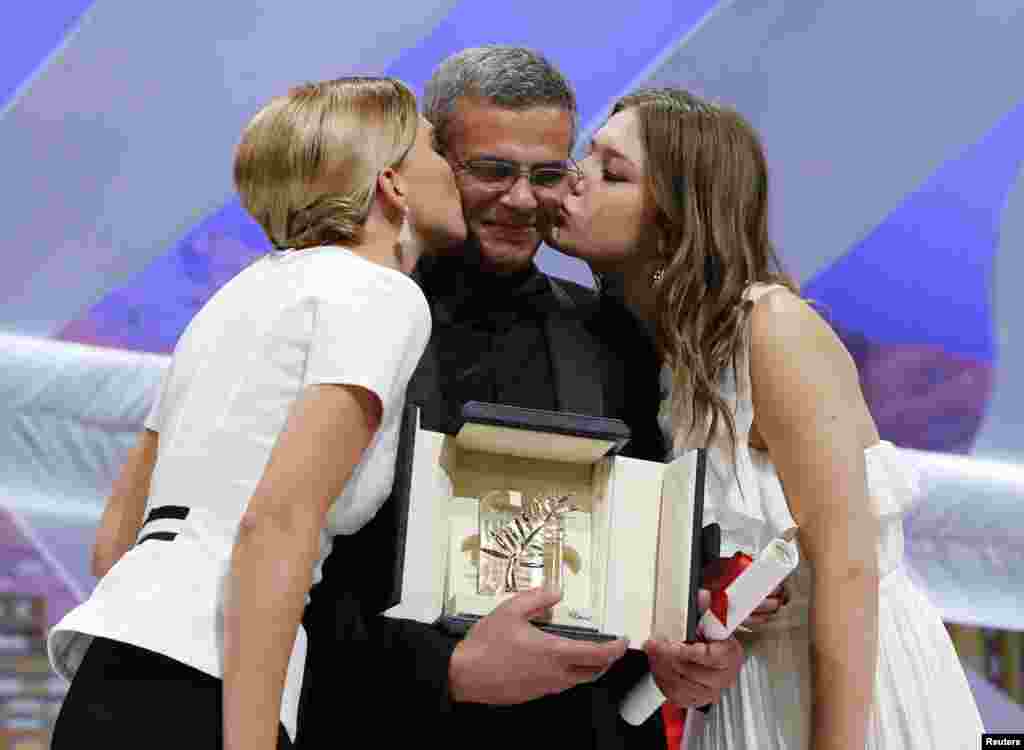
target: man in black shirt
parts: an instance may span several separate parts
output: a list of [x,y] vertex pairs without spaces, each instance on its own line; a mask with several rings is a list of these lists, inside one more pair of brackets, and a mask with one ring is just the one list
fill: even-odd
[[[424,107],[435,128],[436,146],[455,169],[470,237],[459,251],[422,261],[416,276],[429,301],[434,321],[431,340],[409,388],[408,400],[419,405],[422,428],[453,433],[459,428],[462,404],[473,400],[620,418],[633,434],[625,455],[663,461],[667,451],[657,426],[659,363],[646,332],[618,301],[540,272],[533,263],[541,242],[536,220],[547,205],[557,205],[576,177],[569,155],[575,135],[575,98],[566,80],[541,55],[516,47],[470,49],[444,60],[428,84]],[[550,593],[520,593],[481,621],[462,642],[431,626],[381,616],[374,600],[385,583],[374,578],[372,561],[391,541],[386,504],[375,519],[354,536],[337,538],[305,618],[311,639],[299,739],[304,746],[332,746],[339,742],[332,707],[346,716],[364,716],[375,707],[388,709],[392,720],[375,726],[374,742],[390,746],[412,741],[445,741],[449,746],[526,747],[535,744],[598,750],[664,747],[665,738],[658,714],[638,728],[618,717],[618,702],[649,667],[663,692],[677,705],[698,706],[713,702],[721,689],[737,679],[743,651],[735,640],[705,646],[659,645],[648,653],[624,650],[624,644],[592,644],[552,637],[528,624],[531,614],[553,603]],[[334,636],[347,640],[344,648],[331,649]],[[332,655],[346,653],[344,664]]]

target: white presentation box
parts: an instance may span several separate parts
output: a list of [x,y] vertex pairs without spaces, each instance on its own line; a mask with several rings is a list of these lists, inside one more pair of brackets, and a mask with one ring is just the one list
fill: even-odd
[[396,604],[386,614],[443,625],[453,633],[463,634],[480,618],[517,592],[542,584],[562,591],[562,601],[534,624],[556,634],[597,641],[627,636],[637,649],[652,635],[693,641],[697,622],[696,595],[700,577],[702,512],[705,463],[703,451],[692,451],[665,465],[616,455],[628,440],[628,427],[618,420],[473,402],[464,407],[464,424],[456,436],[419,429],[416,407],[408,407],[394,495],[405,503],[396,571]]

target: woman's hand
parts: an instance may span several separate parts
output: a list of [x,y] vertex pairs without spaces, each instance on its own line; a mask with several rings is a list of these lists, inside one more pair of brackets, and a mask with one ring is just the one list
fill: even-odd
[[759,604],[747,619],[741,624],[742,628],[753,629],[770,622],[789,601],[789,595],[784,582]]

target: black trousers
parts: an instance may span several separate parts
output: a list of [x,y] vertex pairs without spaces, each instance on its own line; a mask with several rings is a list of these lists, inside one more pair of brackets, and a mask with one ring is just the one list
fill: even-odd
[[[71,748],[168,748],[196,750],[220,750],[223,746],[222,717],[222,681],[163,655],[127,644],[103,638],[94,638],[67,694],[54,728],[51,750],[67,750]],[[292,746],[283,727],[279,724],[278,750],[291,750]]]

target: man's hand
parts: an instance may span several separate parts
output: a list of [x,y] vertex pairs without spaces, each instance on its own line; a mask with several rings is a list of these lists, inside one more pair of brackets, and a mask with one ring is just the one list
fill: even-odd
[[[742,645],[733,637],[724,641],[688,644],[659,639],[647,641],[644,646],[655,683],[670,702],[682,708],[708,705],[716,702],[722,690],[734,684],[738,676],[744,657]],[[750,625],[769,620],[784,602],[775,596],[782,593],[777,590],[761,604],[744,624]],[[710,591],[699,589],[697,602],[700,612],[706,611],[710,604]]]
[[626,652],[627,641],[599,644],[562,638],[544,632],[529,622],[559,601],[561,595],[539,588],[513,596],[472,627],[465,639],[456,646],[449,665],[449,689],[453,701],[500,705],[514,704],[561,692],[578,684],[593,680],[605,671]]
[[689,708],[716,703],[721,691],[735,683],[744,659],[743,648],[734,636],[727,640],[708,643],[682,643],[663,640],[652,640],[644,644],[655,683],[670,702],[682,708]]

